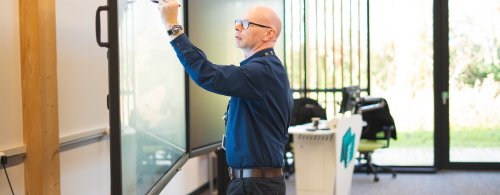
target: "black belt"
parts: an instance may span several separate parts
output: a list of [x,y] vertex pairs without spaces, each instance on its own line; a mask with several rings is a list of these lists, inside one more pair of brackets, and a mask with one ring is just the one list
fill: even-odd
[[283,176],[283,172],[281,168],[271,168],[267,167],[261,168],[255,168],[235,169],[229,167],[228,170],[230,179],[247,178],[252,178],[250,177],[257,178],[266,178],[277,177],[281,177]]

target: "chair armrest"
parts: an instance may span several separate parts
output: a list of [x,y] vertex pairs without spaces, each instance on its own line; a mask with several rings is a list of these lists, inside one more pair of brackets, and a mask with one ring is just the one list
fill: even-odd
[[387,145],[386,143],[386,148],[389,147],[390,143],[390,139],[392,138],[392,133],[394,130],[394,126],[392,125],[390,126],[385,126],[383,127],[385,138]]
[[375,110],[381,109],[385,107],[386,106],[385,102],[382,101],[382,102],[372,104],[364,106],[359,107],[358,113],[359,113]]
[[363,102],[368,103],[372,103],[381,102],[383,98],[379,97],[365,96],[366,97],[362,97],[361,100]]

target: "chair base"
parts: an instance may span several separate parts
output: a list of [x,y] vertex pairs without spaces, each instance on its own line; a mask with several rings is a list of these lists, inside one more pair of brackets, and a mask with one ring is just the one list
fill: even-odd
[[[386,172],[388,172],[392,174],[392,178],[396,178],[398,176],[397,175],[393,168],[382,166],[377,165],[371,162],[371,156],[372,152],[364,152],[360,153],[360,157],[357,158],[359,164],[355,166],[355,172],[366,171],[367,174],[373,173],[374,175],[374,182],[378,182],[379,180],[378,173],[382,170]],[[361,160],[366,160],[366,163],[361,163]]]

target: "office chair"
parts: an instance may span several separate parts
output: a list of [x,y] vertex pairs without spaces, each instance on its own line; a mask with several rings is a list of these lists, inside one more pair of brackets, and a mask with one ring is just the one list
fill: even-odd
[[[356,168],[357,171],[366,169],[367,174],[373,173],[375,182],[379,182],[378,171],[381,169],[392,173],[392,177],[396,178],[396,172],[391,168],[377,165],[372,162],[372,155],[374,151],[383,148],[388,148],[390,144],[390,139],[397,139],[396,130],[393,118],[390,113],[388,105],[386,100],[382,98],[363,97],[357,105],[356,112],[361,114],[363,119],[366,123],[362,132],[358,150],[360,154]],[[367,163],[361,164],[362,159]]]
[[[294,104],[293,108],[290,122],[290,126],[300,125],[310,123],[313,117],[318,117],[326,120],[326,112],[324,108],[322,108],[316,100],[308,98],[302,98],[298,99],[294,99]],[[293,136],[290,134],[287,143],[285,146],[285,159],[284,172],[285,178],[287,178],[294,173],[294,163],[293,140]]]

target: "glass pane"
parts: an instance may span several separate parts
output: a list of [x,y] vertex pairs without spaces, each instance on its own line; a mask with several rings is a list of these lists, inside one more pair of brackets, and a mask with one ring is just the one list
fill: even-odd
[[450,99],[449,103],[450,125],[450,162],[500,162],[500,116],[500,16],[500,0],[484,0],[479,3],[467,0],[449,0],[450,23],[449,36],[450,55],[449,86]]
[[[320,104],[327,110],[327,116],[331,118],[337,114],[341,99],[336,98],[340,93],[336,95],[331,93],[337,93],[343,86],[358,85],[363,89],[367,89],[367,0],[339,0],[320,0],[311,2],[300,0],[284,0],[284,6],[285,22],[284,29],[286,51],[285,62],[290,80],[294,98],[306,97],[318,100]],[[307,88],[310,92],[298,92]]]
[[119,33],[120,89],[122,169],[122,184],[123,194],[146,194],[156,183],[180,158],[186,151],[185,96],[184,72],[170,45],[166,30],[161,21],[157,5],[148,0],[119,0],[118,12],[119,16],[118,25]]
[[375,163],[381,165],[416,166],[434,166],[433,129],[434,122],[433,77],[433,0],[416,1],[412,0],[379,0],[370,4],[371,78],[372,85],[371,96],[386,98],[388,104],[396,126],[397,140],[391,140],[389,148],[378,150],[372,156]]

